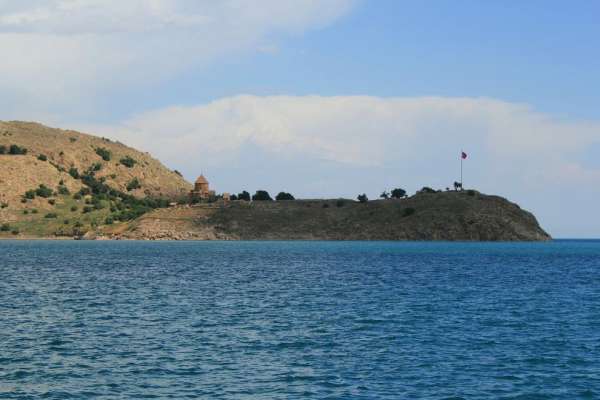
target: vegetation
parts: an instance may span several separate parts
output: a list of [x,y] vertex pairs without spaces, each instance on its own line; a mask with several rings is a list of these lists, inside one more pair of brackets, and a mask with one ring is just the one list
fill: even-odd
[[51,197],[53,194],[53,190],[42,184],[35,190],[35,195],[45,198]]
[[7,153],[7,149],[5,145],[0,145],[0,155],[3,155]]
[[110,161],[112,156],[110,151],[107,149],[102,147],[98,147],[95,151],[97,155],[98,155],[105,161]]
[[404,189],[400,188],[396,188],[392,190],[390,194],[392,198],[398,199],[402,198],[406,196],[406,192]]
[[407,217],[414,214],[417,211],[414,208],[410,207],[404,209],[402,215],[405,217]]
[[120,160],[120,163],[128,168],[133,168],[137,161],[130,157],[131,156],[126,156]]
[[271,201],[273,200],[268,192],[264,190],[257,190],[255,194],[252,196],[252,200],[255,201]]
[[295,200],[294,196],[292,194],[285,192],[281,192],[277,194],[276,199],[278,201],[288,201]]
[[366,203],[368,202],[368,198],[366,194],[365,195],[364,193],[357,196],[357,200],[361,203]]
[[246,201],[250,201],[251,199],[250,193],[244,190],[245,191],[243,191],[237,195],[237,198],[240,200]]
[[385,190],[381,193],[380,198],[385,199],[389,199],[390,195],[387,191],[386,192]]
[[8,153],[12,155],[23,155],[27,154],[27,149],[23,147],[21,147],[15,144],[11,144],[13,145],[10,145]]
[[344,206],[345,205],[345,201],[342,199],[338,199],[336,202],[336,207],[338,207],[339,208]]
[[142,187],[137,177],[135,178],[134,178],[128,183],[126,187],[127,191],[131,191]]
[[75,179],[79,179],[80,177],[79,173],[76,167],[71,167],[68,172],[71,177]]
[[43,161],[47,161],[47,156],[43,154],[39,154],[37,158],[38,160]]
[[7,223],[5,223],[0,226],[0,231],[5,232],[11,231],[10,230],[11,228],[9,224]]
[[49,213],[48,212],[45,216],[45,218],[50,219],[54,219],[58,217],[57,213],[53,212]]

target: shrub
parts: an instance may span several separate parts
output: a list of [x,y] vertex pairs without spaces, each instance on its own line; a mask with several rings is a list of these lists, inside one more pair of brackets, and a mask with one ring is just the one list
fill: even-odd
[[389,199],[390,195],[387,191],[386,192],[385,190],[381,193],[380,198],[385,199]]
[[0,231],[5,232],[11,231],[9,230],[11,229],[9,224],[7,223],[5,223],[0,226]]
[[57,218],[57,214],[55,213],[47,213],[44,218],[51,219]]
[[255,194],[252,196],[252,200],[255,201],[271,201],[273,200],[267,191],[263,190],[257,190]]
[[81,200],[82,196],[80,192],[78,192],[73,195],[73,199],[77,200]]
[[404,189],[400,188],[396,188],[391,191],[391,197],[397,199],[402,198],[406,195],[406,191]]
[[111,153],[108,149],[100,147],[95,149],[96,153],[96,154],[100,156],[104,161],[110,161],[111,159]]
[[7,202],[3,202],[0,204],[0,208],[2,209],[7,208],[9,204]]
[[0,155],[3,155],[7,153],[7,149],[5,145],[0,145]]
[[53,193],[52,189],[49,188],[42,184],[35,190],[35,194],[38,196],[45,198],[51,197]]
[[403,216],[406,217],[407,217],[414,214],[417,211],[413,208],[409,207],[403,210]]
[[78,209],[78,207],[74,205],[70,208],[71,213],[72,212],[76,212]]
[[19,229],[16,228],[12,230],[11,233],[13,235],[19,235],[20,232]]
[[278,201],[282,201],[295,200],[294,196],[292,194],[285,192],[281,192],[277,194],[276,199]]
[[9,149],[9,154],[14,155],[23,155],[27,154],[27,149],[19,146],[15,144],[12,144]]
[[471,190],[467,190],[467,195],[470,196],[475,196],[476,192],[475,191],[470,189]]
[[50,205],[55,205],[56,202],[55,199],[49,199],[48,202]]
[[110,225],[114,223],[114,218],[110,216],[105,219],[105,223],[106,225]]
[[79,179],[80,177],[80,175],[76,167],[71,167],[68,172],[74,179]]
[[431,188],[426,186],[427,187],[424,187],[418,192],[423,193],[436,193],[436,191],[435,190]]
[[23,214],[26,215],[30,214],[29,213],[29,211],[27,210],[23,210]]
[[59,185],[61,186],[58,186],[58,193],[61,195],[69,195],[70,193],[67,187],[63,185]]
[[25,192],[24,197],[26,199],[34,199],[36,195],[36,190],[34,190],[32,189]]
[[137,161],[130,157],[131,156],[127,156],[123,158],[120,161],[121,164],[128,168],[133,168]]
[[31,212],[33,214],[37,214],[38,212],[38,210],[36,209],[32,209]]
[[68,225],[70,223],[69,219],[65,219],[63,222],[64,225]]
[[100,171],[102,168],[102,164],[98,162],[93,164],[92,164],[89,169],[89,170],[94,172],[96,171]]
[[93,207],[89,206],[84,206],[83,209],[83,213],[89,213],[93,211]]
[[38,155],[37,159],[41,161],[47,161],[47,156],[43,154],[39,154],[41,155]]
[[357,200],[361,203],[364,203],[368,202],[368,198],[366,194],[365,195],[364,193],[357,196]]
[[134,178],[128,183],[126,187],[127,191],[131,191],[142,187],[137,177],[135,178]]
[[250,201],[251,199],[249,192],[248,192],[244,190],[245,191],[243,191],[237,195],[237,197],[239,200]]

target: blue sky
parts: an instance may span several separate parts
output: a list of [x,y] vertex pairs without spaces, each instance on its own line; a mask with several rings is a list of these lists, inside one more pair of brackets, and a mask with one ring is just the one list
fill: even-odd
[[562,237],[599,237],[600,216],[595,205],[600,194],[600,23],[600,3],[593,1],[521,1],[261,0],[232,0],[217,2],[206,0],[82,0],[11,0],[0,2],[0,49],[5,56],[0,66],[0,106],[4,111],[0,119],[22,119],[109,136],[152,153],[191,180],[203,170],[218,191],[287,190],[304,197],[353,197],[364,191],[373,199],[383,190],[400,185],[412,192],[425,185],[444,188],[457,179],[459,148],[467,149],[466,186],[506,196],[534,212],[552,235]]

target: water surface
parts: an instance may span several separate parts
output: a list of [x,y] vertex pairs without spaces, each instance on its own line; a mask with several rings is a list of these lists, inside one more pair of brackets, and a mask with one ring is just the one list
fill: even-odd
[[281,399],[285,398],[426,399],[464,398],[551,399],[595,398],[600,395],[600,241],[559,241],[544,243],[239,242],[88,242],[0,241],[0,399],[133,399],[150,398]]

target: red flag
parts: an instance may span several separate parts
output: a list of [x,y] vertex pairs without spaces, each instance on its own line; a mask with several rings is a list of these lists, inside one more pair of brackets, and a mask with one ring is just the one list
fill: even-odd
[[463,150],[463,152],[460,153],[462,153],[461,156],[462,159],[467,159],[467,152],[466,154]]

